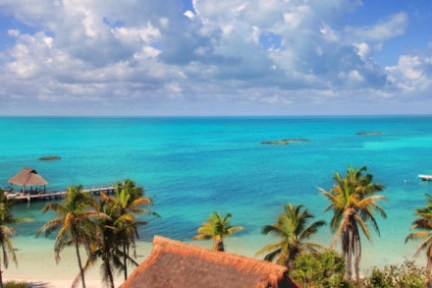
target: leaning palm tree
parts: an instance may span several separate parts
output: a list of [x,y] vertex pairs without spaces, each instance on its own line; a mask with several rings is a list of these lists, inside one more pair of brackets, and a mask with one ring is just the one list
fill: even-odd
[[424,207],[416,209],[415,215],[419,217],[413,221],[413,225],[410,229],[419,230],[410,234],[406,237],[405,242],[407,242],[410,240],[417,240],[424,239],[422,243],[419,247],[415,253],[416,257],[422,250],[426,250],[426,254],[427,262],[425,273],[427,278],[429,279],[432,265],[432,195],[426,195],[427,205]]
[[[9,199],[6,194],[4,190],[0,188],[0,238],[1,254],[3,257],[3,264],[5,268],[8,268],[9,262],[9,257],[12,257],[13,262],[17,265],[17,260],[14,248],[11,239],[11,237],[15,235],[15,231],[10,225],[19,223],[33,221],[29,218],[14,218],[11,211],[13,200]],[[4,287],[3,286],[3,282],[1,264],[0,260],[0,288]]]
[[58,217],[44,224],[37,232],[37,236],[44,232],[45,236],[50,236],[53,232],[58,231],[55,240],[54,250],[56,262],[60,262],[60,254],[63,249],[68,246],[74,245],[77,258],[82,286],[84,288],[86,287],[85,282],[84,271],[80,251],[80,246],[84,246],[88,250],[91,242],[94,241],[95,233],[97,230],[95,223],[90,220],[101,216],[100,212],[95,211],[95,200],[91,195],[82,192],[82,185],[77,186],[70,186],[66,192],[65,198],[62,203],[51,203],[46,205],[41,211],[44,213],[51,209]]
[[285,266],[289,268],[297,255],[304,251],[308,251],[314,253],[324,247],[315,243],[308,242],[311,236],[317,232],[319,228],[326,223],[323,221],[316,221],[309,225],[308,226],[308,221],[315,217],[306,210],[302,205],[294,205],[290,203],[284,206],[284,212],[279,215],[276,223],[264,226],[262,230],[262,234],[271,234],[279,238],[279,241],[273,244],[269,244],[257,252],[257,255],[267,253],[264,259],[271,262],[276,258],[276,263]]
[[208,217],[208,222],[204,223],[201,227],[198,228],[198,235],[192,238],[194,240],[213,239],[213,250],[223,252],[225,251],[225,248],[223,240],[225,237],[230,235],[244,228],[241,226],[231,226],[229,223],[231,218],[231,214],[229,213],[223,218],[220,213],[214,212]]
[[381,195],[376,195],[377,192],[383,191],[384,186],[373,182],[373,176],[370,174],[364,174],[368,168],[364,167],[357,169],[349,167],[345,176],[343,178],[339,173],[335,173],[334,177],[335,185],[328,191],[320,188],[323,195],[329,200],[330,204],[324,211],[333,210],[333,216],[330,223],[331,231],[336,234],[330,248],[334,248],[337,243],[338,238],[340,238],[343,257],[346,261],[346,266],[345,279],[352,279],[352,264],[354,256],[354,277],[358,281],[361,253],[361,248],[360,229],[369,241],[371,241],[371,234],[367,224],[369,221],[379,236],[380,232],[374,213],[377,212],[384,218],[386,218],[386,212],[376,203],[386,198]]

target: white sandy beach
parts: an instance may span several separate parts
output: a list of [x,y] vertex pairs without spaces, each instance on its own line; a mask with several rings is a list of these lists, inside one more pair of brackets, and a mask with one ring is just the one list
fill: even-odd
[[[55,262],[53,248],[53,240],[42,238],[32,239],[21,237],[14,237],[13,241],[18,260],[18,268],[12,263],[4,273],[4,278],[6,281],[13,280],[20,280],[38,283],[46,283],[47,287],[60,288],[70,287],[78,272],[75,250],[72,248],[66,248],[61,255],[61,260],[57,265]],[[255,257],[255,253],[265,241],[265,237],[250,237],[245,236],[225,239],[227,251],[251,257]],[[99,264],[89,270],[86,275],[86,286],[89,288],[98,288],[102,287],[99,267]],[[140,263],[149,255],[152,248],[151,243],[139,241],[137,247],[137,262]],[[191,241],[193,244],[211,248],[211,241]],[[116,275],[116,288],[123,282],[123,275]],[[133,271],[134,267],[130,267],[129,273]],[[86,252],[82,251],[83,259]]]
[[[37,283],[47,283],[46,287],[59,288],[70,287],[74,278],[78,273],[77,262],[75,252],[72,248],[65,249],[62,254],[62,258],[58,265],[55,262],[53,248],[53,240],[42,238],[32,239],[21,237],[14,237],[13,241],[19,264],[17,268],[13,263],[4,272],[4,277],[5,281],[14,280],[22,280]],[[412,255],[415,245],[410,249],[406,249],[399,251],[395,251],[391,245],[384,246],[377,243],[372,245],[364,241],[363,248],[362,269],[363,273],[375,266],[381,267],[385,265],[402,263],[405,259],[416,260],[420,265],[424,265],[423,257],[413,258]],[[264,236],[245,236],[227,238],[225,241],[227,251],[250,257],[256,257],[255,254],[261,247],[274,239]],[[99,267],[98,265],[89,270],[86,276],[86,283],[88,288],[98,288],[102,287]],[[151,243],[139,241],[137,248],[137,262],[140,263],[149,255],[152,248]],[[212,242],[208,241],[190,241],[194,244],[210,248]],[[123,282],[123,275],[116,275],[116,288]],[[133,271],[134,267],[130,267],[129,273]],[[324,239],[321,238],[325,244],[328,239]],[[86,256],[83,250],[83,258]]]
[[[70,287],[75,277],[78,273],[78,268],[75,251],[74,249],[70,248],[65,249],[61,255],[61,260],[57,265],[54,258],[53,245],[53,241],[46,239],[33,239],[30,247],[29,240],[24,238],[16,237],[13,240],[14,246],[17,250],[16,253],[18,260],[18,267],[11,263],[8,269],[4,271],[4,281],[16,280],[20,280],[37,283],[46,283],[48,287],[59,288]],[[86,275],[86,286],[89,288],[102,288],[99,265],[91,268]],[[140,264],[146,256],[150,253],[151,247],[150,243],[140,242],[137,250],[138,258],[137,260]],[[116,288],[124,281],[122,275],[116,275]],[[85,252],[83,251],[83,258],[85,258]]]

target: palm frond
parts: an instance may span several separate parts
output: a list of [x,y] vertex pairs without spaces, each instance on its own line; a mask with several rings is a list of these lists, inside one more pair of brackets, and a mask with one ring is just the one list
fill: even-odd
[[361,217],[356,214],[355,213],[354,217],[356,220],[356,221],[360,226],[363,232],[368,240],[371,241],[371,236],[369,230],[366,225],[366,224]]
[[347,220],[344,218],[341,222],[336,232],[333,240],[331,246],[330,244],[330,249],[334,249],[334,247],[335,247],[337,243],[337,239],[338,239],[340,234],[342,230],[345,226],[347,224]]
[[227,235],[229,235],[241,230],[245,229],[244,228],[243,226],[232,226],[234,227],[229,227],[227,230]]
[[272,225],[265,225],[262,229],[262,234],[266,234],[264,235],[270,234],[277,237],[284,237],[285,234],[283,230],[281,230],[278,224],[274,224]]
[[42,208],[42,213],[45,213],[50,210],[54,211],[57,215],[61,216],[66,215],[68,211],[67,208],[62,205],[58,203],[50,203],[46,205]]
[[413,240],[422,239],[427,237],[431,237],[431,233],[430,232],[422,231],[420,232],[414,232],[408,235],[405,239],[405,242],[406,244],[409,240]]
[[63,219],[61,218],[56,218],[46,223],[37,231],[36,236],[37,237],[43,232],[45,232],[45,236],[49,236],[52,232],[58,229],[63,223]]
[[416,251],[414,255],[417,256],[421,251],[422,250],[426,248],[428,248],[426,247],[432,243],[432,237],[430,237],[424,241],[419,247]]
[[321,220],[313,223],[308,227],[299,235],[299,239],[300,241],[302,240],[309,239],[313,234],[317,233],[319,228],[325,225],[326,223],[326,222]]

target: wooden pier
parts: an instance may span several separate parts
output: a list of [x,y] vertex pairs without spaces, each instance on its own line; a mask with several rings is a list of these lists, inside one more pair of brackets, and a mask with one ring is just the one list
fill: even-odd
[[418,175],[419,178],[424,181],[432,181],[432,175]]
[[[21,202],[44,201],[51,201],[60,200],[64,198],[66,194],[66,191],[62,191],[58,192],[52,192],[35,194],[25,193],[20,192],[8,194],[8,198],[12,198],[17,202]],[[115,191],[115,187],[112,185],[108,186],[103,186],[92,188],[87,189],[83,189],[82,192],[87,193],[94,195],[100,195],[101,192],[108,194],[113,194]]]

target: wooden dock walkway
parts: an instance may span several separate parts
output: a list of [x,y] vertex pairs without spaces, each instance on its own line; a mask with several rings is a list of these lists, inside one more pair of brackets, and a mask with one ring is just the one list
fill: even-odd
[[424,181],[432,181],[432,175],[418,175],[419,178]]
[[[8,197],[13,199],[17,202],[21,202],[44,201],[49,201],[60,200],[64,198],[66,194],[66,191],[62,191],[58,192],[53,192],[33,194],[27,193],[20,193],[22,192],[10,194],[9,193]],[[94,195],[100,195],[101,192],[108,194],[112,194],[116,191],[114,185],[110,185],[108,186],[103,186],[86,189],[83,189],[82,192],[87,193]]]

